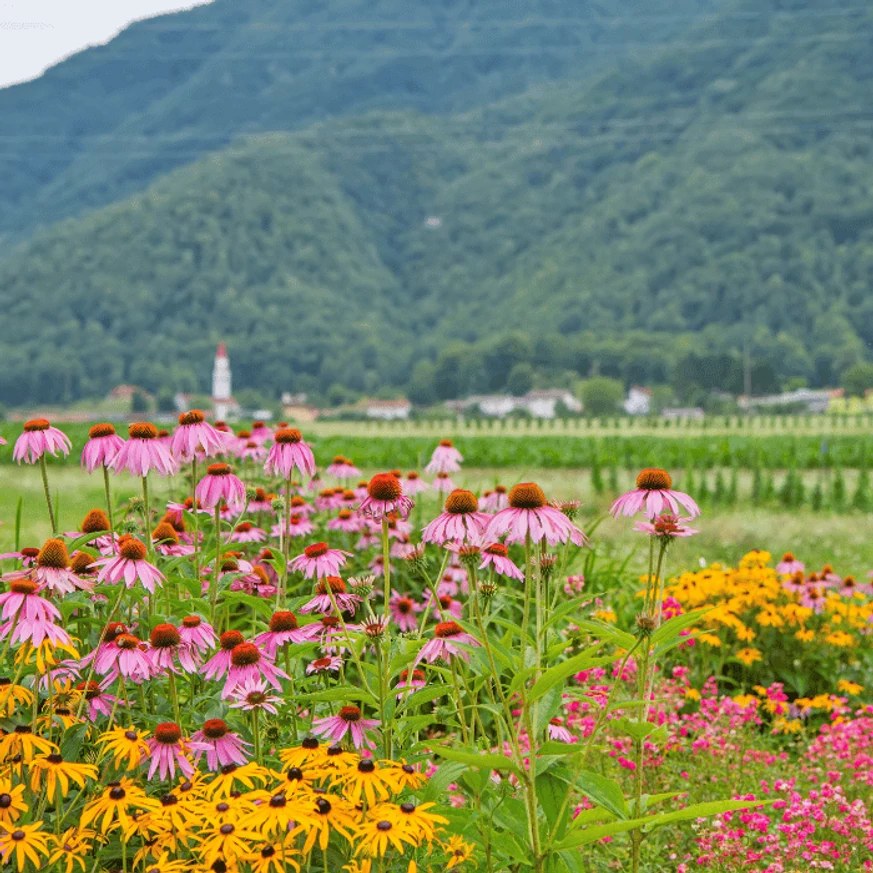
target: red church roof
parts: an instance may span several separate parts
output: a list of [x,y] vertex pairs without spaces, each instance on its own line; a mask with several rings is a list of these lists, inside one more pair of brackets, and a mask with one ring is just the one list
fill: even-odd
[[216,354],[216,358],[227,358],[226,346],[224,341],[220,341],[218,345]]

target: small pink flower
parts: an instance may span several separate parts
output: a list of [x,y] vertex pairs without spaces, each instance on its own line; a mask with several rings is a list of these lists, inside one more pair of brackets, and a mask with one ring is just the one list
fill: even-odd
[[178,419],[179,425],[176,429],[170,442],[170,451],[179,461],[190,461],[196,453],[208,457],[222,454],[227,451],[228,443],[227,436],[207,422],[204,413],[198,410],[191,410],[179,415]]
[[411,471],[406,474],[402,484],[403,493],[409,496],[413,496],[427,490],[431,487],[427,482],[421,479],[418,473],[414,471]]
[[505,545],[498,543],[492,543],[482,549],[483,561],[479,568],[480,570],[492,567],[497,574],[518,580],[524,580],[524,573],[508,556],[508,550]]
[[[306,516],[295,514],[291,514],[288,520],[287,529],[289,538],[309,536],[315,529],[314,525]],[[284,538],[286,530],[286,524],[284,520],[273,525],[271,529],[271,536],[278,538]]]
[[[338,609],[342,612],[349,612],[354,614],[357,604],[361,603],[361,598],[356,594],[348,592],[345,583],[340,576],[323,576],[316,585],[316,596],[305,604],[299,610],[301,614],[316,612],[324,614],[329,614],[333,612],[333,602],[335,601]],[[331,592],[333,596],[333,601],[331,599]]]
[[431,459],[426,467],[426,472],[433,473],[450,473],[457,472],[461,469],[460,465],[463,461],[463,457],[459,451],[454,447],[452,441],[447,439],[441,441],[433,453]]
[[312,729],[314,734],[338,744],[347,734],[351,734],[353,745],[357,748],[364,746],[372,748],[374,744],[366,735],[366,731],[377,728],[379,721],[364,719],[360,709],[356,706],[343,706],[337,715],[314,720]]
[[405,670],[401,672],[396,688],[398,699],[413,693],[417,690],[426,686],[426,678],[423,670],[413,669],[411,670]]
[[302,473],[311,477],[315,475],[315,460],[311,448],[303,440],[299,430],[291,428],[284,428],[277,431],[274,436],[274,445],[270,448],[265,465],[266,472],[270,475],[280,476],[285,480],[290,479],[293,469],[297,469]]
[[445,502],[444,511],[424,528],[422,534],[422,541],[442,545],[450,541],[459,542],[479,541],[490,519],[488,515],[480,512],[477,498],[471,491],[456,488],[449,495]]
[[437,473],[433,483],[433,488],[438,492],[447,494],[456,489],[456,486],[448,473]]
[[89,431],[89,439],[84,446],[81,457],[81,464],[89,474],[102,467],[109,467],[120,449],[124,444],[124,440],[116,434],[114,426],[108,423],[103,423],[92,426]]
[[98,675],[109,675],[113,682],[119,675],[138,683],[149,680],[152,675],[152,664],[141,647],[141,641],[136,637],[127,633],[121,633],[110,642],[99,648],[94,663],[94,668]]
[[550,739],[566,743],[573,743],[577,740],[564,725],[561,718],[555,717],[549,720],[548,733]]
[[493,513],[497,512],[509,506],[507,490],[504,485],[496,485],[494,490],[486,492],[480,501],[480,507],[484,512]]
[[332,464],[326,469],[325,473],[341,481],[360,478],[361,472],[349,459],[342,455],[334,456]]
[[352,554],[342,550],[329,548],[328,543],[320,542],[307,546],[302,554],[295,557],[289,563],[289,569],[293,572],[301,572],[306,578],[330,576],[338,576],[340,568]]
[[231,533],[228,538],[230,542],[239,543],[259,543],[267,540],[267,535],[266,531],[254,525],[250,522],[240,522]]
[[690,520],[700,515],[700,509],[693,499],[685,493],[672,490],[672,480],[667,472],[659,468],[647,468],[638,475],[636,482],[636,489],[622,495],[615,501],[610,509],[611,514],[617,517],[620,515],[631,516],[642,510],[650,519],[668,510],[674,515],[678,516],[680,512],[680,505],[687,511]]
[[38,552],[33,566],[7,574],[3,577],[4,581],[13,581],[19,579],[31,579],[41,588],[58,595],[68,594],[78,589],[88,591],[93,590],[93,582],[76,574],[72,570],[66,545],[61,538],[50,538]]
[[391,514],[396,513],[403,519],[407,518],[414,505],[413,501],[402,493],[402,486],[399,479],[392,473],[384,473],[373,476],[367,486],[367,495],[362,501],[358,508],[360,513],[371,517],[377,521],[381,521]]
[[19,464],[23,461],[30,464],[34,464],[46,453],[55,456],[59,450],[64,456],[69,454],[71,447],[71,443],[68,437],[60,430],[51,426],[47,419],[39,418],[25,422],[23,432],[18,438],[14,446],[12,456]]
[[35,647],[39,646],[48,639],[53,645],[64,644],[69,645],[71,641],[67,633],[54,623],[62,618],[59,610],[51,603],[40,596],[37,583],[30,579],[22,578],[11,582],[9,591],[0,594],[0,620],[6,621],[0,628],[0,639],[4,640],[12,633],[11,645],[26,641]]
[[222,695],[226,698],[232,695],[236,687],[251,678],[259,678],[269,683],[276,690],[281,692],[282,688],[280,679],[289,679],[286,673],[277,667],[253,643],[243,642],[236,645],[230,653],[230,663]]
[[786,552],[783,556],[781,560],[776,566],[776,572],[781,574],[790,576],[798,572],[802,573],[806,570],[804,563],[796,559],[792,552]]
[[448,663],[453,656],[469,661],[471,655],[458,645],[478,646],[482,645],[475,638],[463,631],[462,627],[454,621],[438,623],[434,629],[434,637],[424,645],[418,654],[414,666],[423,661],[433,663],[440,660]]
[[147,550],[145,544],[131,536],[123,536],[118,541],[119,553],[117,557],[102,558],[94,562],[93,566],[101,567],[96,580],[113,585],[123,582],[128,589],[132,589],[138,580],[148,592],[154,594],[155,588],[163,585],[165,577],[155,566],[146,560]]
[[411,597],[394,590],[389,601],[389,610],[392,618],[402,632],[408,633],[413,632],[417,629],[418,621],[416,614],[422,612],[423,606]]
[[254,677],[250,677],[243,682],[237,685],[230,697],[234,702],[230,704],[231,708],[240,709],[246,711],[262,710],[273,715],[278,715],[277,705],[281,704],[280,698],[270,694],[267,683],[261,679]]
[[668,540],[674,538],[690,537],[700,531],[686,527],[684,523],[691,519],[678,517],[669,513],[664,513],[654,517],[651,522],[637,521],[634,525],[634,530],[656,537]]
[[314,660],[308,664],[305,671],[307,675],[311,675],[329,672],[338,672],[343,663],[341,658],[333,656],[328,656]]
[[222,463],[208,465],[206,474],[195,487],[195,496],[201,506],[208,509],[214,509],[223,503],[232,507],[243,507],[246,500],[246,490],[243,482],[233,474],[229,465]]
[[126,470],[133,476],[145,478],[152,469],[164,477],[177,473],[177,465],[166,446],[159,441],[158,432],[154,425],[146,422],[140,422],[129,425],[129,438],[119,449],[111,463],[111,469],[116,473]]
[[243,766],[248,761],[246,750],[251,744],[243,740],[221,719],[207,719],[201,730],[197,731],[191,735],[192,744],[198,745],[194,754],[194,761],[198,761],[205,751],[208,769],[214,771],[229,765]]

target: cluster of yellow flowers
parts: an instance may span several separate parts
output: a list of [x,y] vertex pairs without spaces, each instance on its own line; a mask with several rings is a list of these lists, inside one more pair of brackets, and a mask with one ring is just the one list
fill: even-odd
[[183,776],[151,793],[123,772],[130,772],[141,762],[144,744],[140,731],[118,726],[100,736],[104,772],[95,764],[65,762],[56,745],[22,727],[0,739],[0,859],[15,862],[19,873],[30,863],[36,868],[55,863],[65,873],[87,873],[100,847],[113,844],[110,854],[121,852],[122,869],[143,869],[151,873],[181,873],[192,870],[207,873],[283,873],[307,865],[313,851],[336,870],[336,857],[350,859],[342,869],[348,873],[370,873],[377,858],[381,869],[415,873],[419,870],[449,870],[470,859],[474,847],[455,836],[442,839],[442,826],[448,823],[428,802],[416,803],[399,795],[424,787],[428,777],[404,761],[380,761],[311,740],[279,752],[280,770],[249,763],[225,766],[211,776],[198,771],[189,778]]
[[[848,597],[835,590],[810,584],[806,594],[799,584],[792,590],[785,582],[789,579],[771,566],[772,556],[766,551],[753,551],[744,556],[736,569],[716,564],[695,572],[686,572],[668,582],[664,596],[677,600],[685,611],[707,607],[706,623],[713,631],[698,635],[698,641],[714,648],[727,648],[727,655],[750,667],[764,658],[761,646],[749,645],[774,634],[780,637],[780,646],[788,645],[786,638],[791,637],[804,645],[817,648],[846,649],[857,647],[870,629],[873,602],[860,591]],[[819,575],[826,576],[829,568]]]

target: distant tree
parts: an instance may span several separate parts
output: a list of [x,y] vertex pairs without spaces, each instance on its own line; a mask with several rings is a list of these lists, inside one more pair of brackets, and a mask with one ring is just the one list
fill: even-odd
[[171,413],[176,411],[174,396],[170,391],[161,391],[157,397],[157,410],[160,412]]
[[619,405],[624,397],[624,389],[622,383],[617,380],[606,377],[596,377],[586,381],[582,387],[582,398],[585,413],[590,416],[602,416],[615,414],[619,410]]
[[533,381],[533,368],[528,362],[519,362],[512,367],[507,378],[506,386],[509,393],[515,396],[522,396],[532,389]]
[[131,406],[130,411],[134,413],[150,412],[150,405],[148,399],[144,393],[138,390],[131,395]]
[[841,378],[841,385],[851,396],[863,396],[867,390],[873,388],[873,362],[862,361],[854,364],[844,371]]

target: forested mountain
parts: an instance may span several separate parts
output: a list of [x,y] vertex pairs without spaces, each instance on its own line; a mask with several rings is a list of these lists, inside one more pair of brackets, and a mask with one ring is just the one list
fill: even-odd
[[[595,370],[633,382],[672,382],[686,396],[713,387],[741,390],[740,350],[754,358],[754,388],[775,389],[792,377],[830,385],[873,344],[873,154],[867,98],[873,87],[873,8],[823,0],[735,0],[693,24],[655,56],[630,57],[598,75],[553,71],[558,81],[528,90],[466,75],[450,100],[410,101],[414,109],[361,111],[381,101],[361,93],[355,109],[315,112],[288,133],[249,133],[238,119],[234,140],[146,185],[142,191],[36,234],[0,259],[0,303],[6,316],[0,340],[0,399],[12,403],[92,397],[125,380],[151,389],[204,387],[214,341],[227,338],[237,386],[342,394],[393,386],[423,400],[507,388]],[[63,177],[90,161],[83,185],[100,178],[99,156],[88,151],[55,176],[61,215],[86,196]],[[205,64],[183,87],[187,99],[155,101],[196,113],[209,80]],[[126,157],[103,167],[104,199],[127,187],[113,174]],[[543,4],[539,14],[557,16],[559,3]],[[158,167],[129,184],[141,188]],[[197,126],[177,115],[182,133]],[[547,77],[533,67],[519,77]],[[244,110],[228,101],[227,116]],[[666,27],[663,8],[653,19]]]
[[6,147],[0,161],[0,239],[16,239],[33,227],[113,201],[140,189],[159,175],[221,147],[241,133],[296,131],[316,121],[376,109],[413,109],[427,113],[451,113],[474,108],[539,83],[580,80],[629,56],[641,57],[681,35],[722,0],[326,0],[216,0],[207,6],[134,24],[107,45],[85,51],[60,64],[35,81],[0,91],[0,114]]

